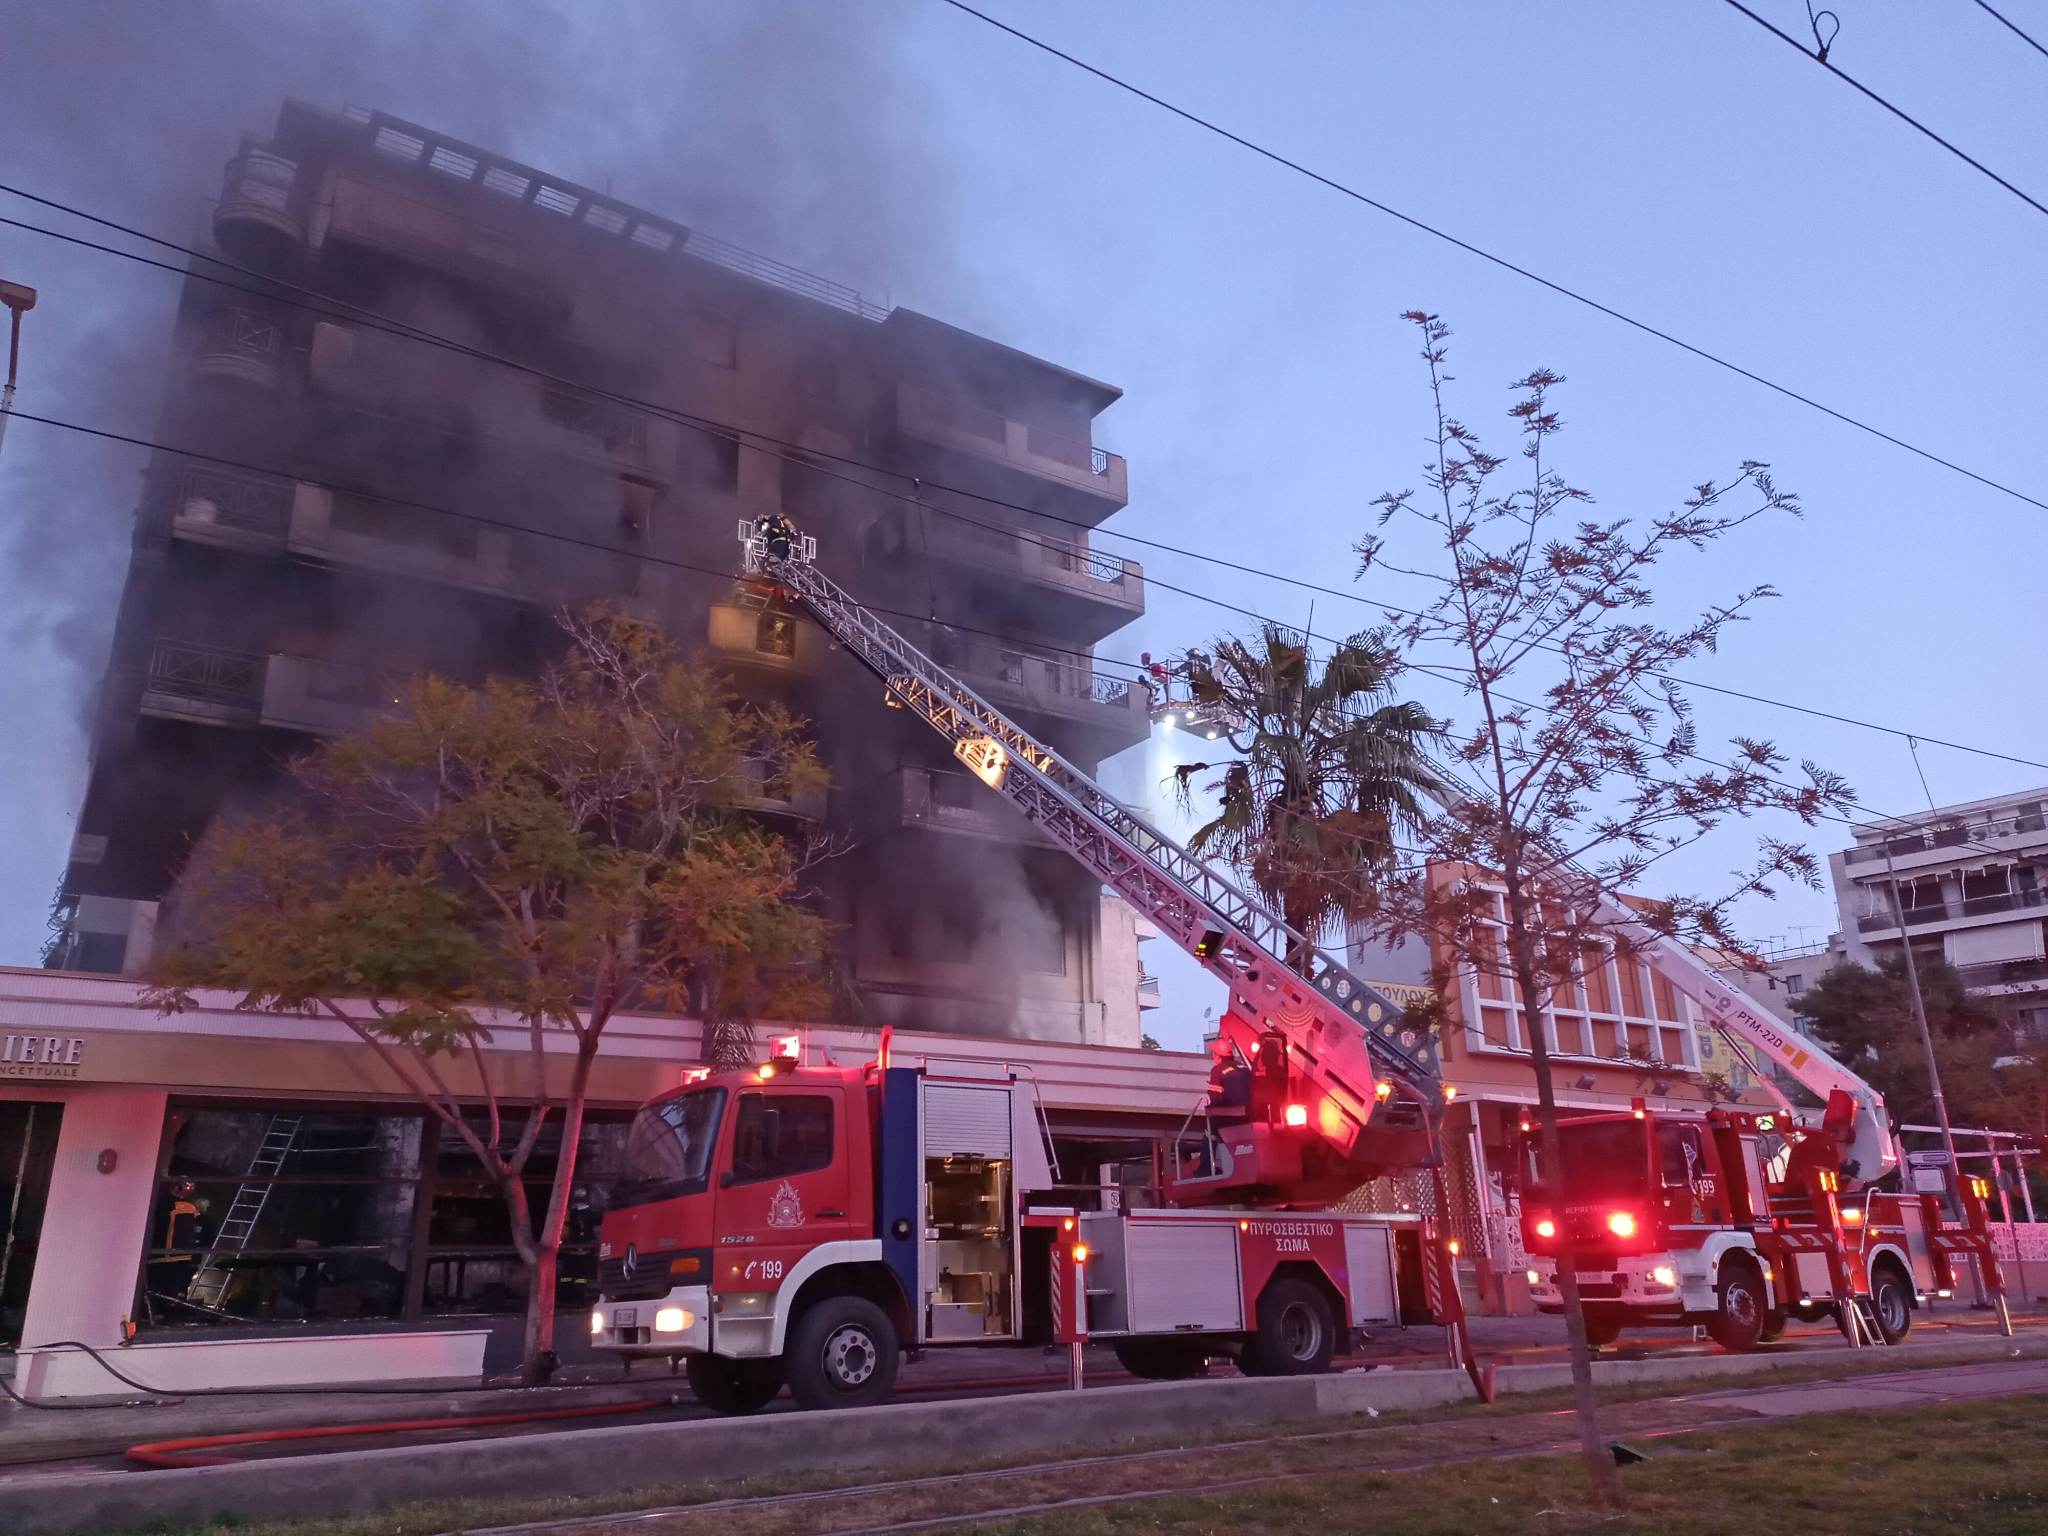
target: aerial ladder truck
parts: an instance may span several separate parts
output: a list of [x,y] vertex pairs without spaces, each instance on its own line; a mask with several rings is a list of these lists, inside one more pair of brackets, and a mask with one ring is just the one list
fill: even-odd
[[[2011,1323],[1989,1229],[1987,1181],[1947,1166],[1936,1189],[1897,1187],[1908,1175],[1881,1095],[1854,1071],[1781,1022],[1684,945],[1656,932],[1610,897],[1589,893],[1604,927],[1689,997],[1776,1103],[1775,1112],[1651,1110],[1639,1101],[1627,1112],[1572,1117],[1559,1125],[1560,1166],[1548,1166],[1533,1124],[1522,1122],[1516,1160],[1527,1276],[1539,1310],[1563,1311],[1560,1270],[1571,1267],[1592,1343],[1611,1343],[1624,1326],[1701,1325],[1725,1348],[1740,1350],[1777,1338],[1791,1318],[1833,1317],[1852,1345],[1899,1342],[1925,1298],[1954,1296],[1971,1271],[2009,1336]],[[1780,1070],[1821,1102],[1818,1118],[1801,1117],[1762,1066]]]
[[1434,1131],[1448,1096],[1431,1033],[1258,899],[1187,852],[925,655],[817,568],[815,541],[783,523],[740,526],[747,575],[762,599],[801,610],[880,680],[887,702],[921,717],[973,774],[1221,981],[1228,991],[1212,1097],[1155,1156],[1154,1203],[1081,1203],[1059,1182],[1030,1080],[894,1064],[886,1030],[877,1060],[855,1068],[805,1062],[801,1040],[787,1036],[769,1059],[742,1070],[689,1069],[681,1086],[644,1106],[629,1133],[623,1178],[611,1191],[600,1237],[600,1297],[590,1321],[599,1351],[682,1360],[698,1397],[721,1412],[752,1412],[786,1386],[803,1407],[852,1406],[887,1395],[903,1352],[951,1344],[1110,1342],[1127,1370],[1162,1379],[1199,1373],[1212,1355],[1232,1355],[1248,1375],[1322,1371],[1345,1339],[1372,1325],[1427,1317],[1448,1325],[1453,1348],[1482,1391],[1451,1269],[1455,1243],[1414,1215],[1339,1215],[1324,1207],[1378,1174],[1435,1165]]

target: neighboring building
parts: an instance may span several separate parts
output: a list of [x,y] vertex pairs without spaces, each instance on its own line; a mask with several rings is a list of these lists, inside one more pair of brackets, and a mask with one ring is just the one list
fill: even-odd
[[[1450,1201],[1449,1224],[1463,1246],[1462,1264],[1478,1307],[1489,1312],[1529,1312],[1512,1142],[1537,1097],[1529,1056],[1530,1024],[1511,984],[1472,965],[1459,965],[1446,948],[1412,942],[1392,948],[1354,940],[1349,950],[1353,968],[1366,978],[1443,974],[1450,977],[1439,1044],[1444,1080],[1457,1090],[1443,1123],[1444,1176]],[[1566,1111],[1623,1111],[1639,1097],[1655,1108],[1704,1110],[1717,1101],[1763,1109],[1773,1104],[1688,1000],[1640,956],[1617,956],[1607,944],[1588,957],[1584,979],[1554,993],[1544,1019],[1557,1103]],[[1377,1181],[1354,1199],[1362,1206],[1429,1208],[1434,1204],[1426,1175]],[[1496,922],[1505,933],[1503,893],[1493,891]],[[1449,865],[1432,867],[1431,880],[1453,879]],[[1731,1097],[1716,1098],[1717,1078]]]
[[[119,978],[0,968],[0,1372],[31,1397],[130,1394],[77,1352],[33,1349],[66,1339],[113,1351],[137,1325],[134,1347],[119,1350],[124,1373],[161,1388],[458,1377],[515,1363],[525,1290],[503,1202],[458,1138],[424,1110],[378,1054],[333,1018],[241,1012],[231,992],[201,992],[190,1010],[164,1017],[140,1005],[139,984]],[[960,1076],[1029,1076],[1066,1177],[1081,1183],[1110,1178],[1135,1147],[1177,1131],[1206,1089],[1209,1060],[1197,1054],[939,1034],[895,1035],[891,1060]],[[558,1348],[573,1360],[597,1275],[596,1220],[620,1166],[628,1117],[644,1099],[678,1085],[679,1065],[699,1056],[699,1022],[670,1015],[619,1013],[607,1027],[591,1078],[576,1187],[562,1259]],[[501,1082],[524,1071],[525,1032],[500,1025],[475,1058],[449,1058],[442,1067],[456,1093],[476,1093],[479,1061]],[[808,1057],[849,1066],[875,1058],[878,1031],[825,1026],[805,1030]],[[527,1174],[539,1209],[560,1148],[558,1114],[545,1125]],[[553,1087],[567,1080],[569,1032],[551,1029],[544,1042]]]
[[1103,892],[1101,926],[1104,976],[1127,976],[1132,983],[1128,990],[1105,999],[1107,1034],[1112,1043],[1125,1044],[1141,1041],[1147,1034],[1143,1016],[1161,1006],[1160,979],[1146,968],[1142,945],[1161,936],[1157,926],[1110,891]]
[[1830,856],[1845,959],[1867,966],[1897,954],[1908,935],[1917,952],[1952,963],[1974,999],[1995,1010],[2017,1041],[2048,1041],[2048,812],[2048,787],[1939,809],[1920,817],[1854,826],[1854,845]]
[[[956,765],[921,722],[881,707],[880,687],[820,631],[736,592],[736,526],[780,506],[819,541],[821,566],[866,602],[899,614],[909,636],[1085,770],[1147,734],[1144,690],[1095,670],[1093,646],[1144,611],[1141,568],[1090,549],[1086,531],[1126,504],[1125,461],[1093,444],[1093,419],[1121,393],[1083,375],[737,248],[597,192],[383,114],[332,114],[290,102],[270,139],[234,154],[209,225],[226,259],[334,301],[326,314],[188,278],[180,302],[159,437],[269,474],[163,453],[148,465],[62,904],[66,924],[49,957],[53,968],[137,974],[146,969],[158,910],[193,842],[222,810],[263,800],[290,755],[389,708],[412,674],[530,673],[557,651],[560,607],[612,599],[713,655],[750,694],[783,699],[813,721],[833,789],[802,801],[743,786],[735,802],[794,828],[824,826],[858,842],[822,876],[861,1023],[1078,1042],[1136,1043],[1132,974],[1105,966],[1099,885]],[[393,333],[370,310],[544,371],[541,378]],[[563,386],[557,379],[664,406],[656,413]]]

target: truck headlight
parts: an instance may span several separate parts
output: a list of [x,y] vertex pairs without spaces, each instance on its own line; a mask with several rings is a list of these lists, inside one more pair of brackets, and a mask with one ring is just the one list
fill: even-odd
[[601,1310],[594,1309],[590,1318],[590,1331],[593,1336],[601,1335],[605,1330],[605,1323],[603,1314]]
[[653,1329],[660,1333],[678,1333],[686,1331],[693,1325],[694,1319],[689,1310],[674,1306],[665,1306],[654,1312]]
[[1656,1266],[1651,1272],[1651,1278],[1654,1283],[1664,1288],[1676,1288],[1676,1278],[1675,1270],[1669,1266]]

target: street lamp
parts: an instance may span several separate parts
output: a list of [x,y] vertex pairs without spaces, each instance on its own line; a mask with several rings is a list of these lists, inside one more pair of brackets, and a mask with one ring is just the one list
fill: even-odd
[[26,286],[0,280],[0,304],[4,304],[10,313],[10,334],[5,385],[0,387],[0,442],[4,442],[4,435],[15,392],[18,369],[19,338],[22,315],[34,307],[37,299],[36,291]]

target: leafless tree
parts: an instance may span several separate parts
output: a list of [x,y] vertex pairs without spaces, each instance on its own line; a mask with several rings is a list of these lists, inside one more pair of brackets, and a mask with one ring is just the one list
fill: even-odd
[[[1359,542],[1360,575],[1391,570],[1433,581],[1439,590],[1415,612],[1388,616],[1413,668],[1456,681],[1471,715],[1450,733],[1454,794],[1414,832],[1432,873],[1388,892],[1375,921],[1387,931],[1427,935],[1440,958],[1498,979],[1523,1010],[1538,1101],[1540,1150],[1549,1167],[1560,1166],[1547,1004],[1552,988],[1578,980],[1593,958],[1642,949],[1637,922],[1657,933],[1740,953],[1728,922],[1731,904],[1793,882],[1817,885],[1817,860],[1799,844],[1767,836],[1719,895],[1634,896],[1654,864],[1734,818],[1775,811],[1809,825],[1851,804],[1844,781],[1809,762],[1790,777],[1786,758],[1768,741],[1735,737],[1718,757],[1703,755],[1685,686],[1673,672],[1714,652],[1725,630],[1775,591],[1760,583],[1669,627],[1658,613],[1650,580],[1667,557],[1699,551],[1759,520],[1799,513],[1796,497],[1776,487],[1764,463],[1743,462],[1730,482],[1695,484],[1676,509],[1637,518],[1595,519],[1590,495],[1559,476],[1548,455],[1562,424],[1551,398],[1562,377],[1540,369],[1515,382],[1510,416],[1522,435],[1519,476],[1452,413],[1446,396],[1448,328],[1433,314],[1407,313],[1422,335],[1436,430],[1424,489],[1379,496],[1376,527]],[[1618,1498],[1613,1467],[1600,1441],[1584,1314],[1569,1252],[1559,1259],[1582,1449],[1598,1498]],[[1429,554],[1408,560],[1387,526]],[[1635,921],[1617,921],[1616,897]]]

